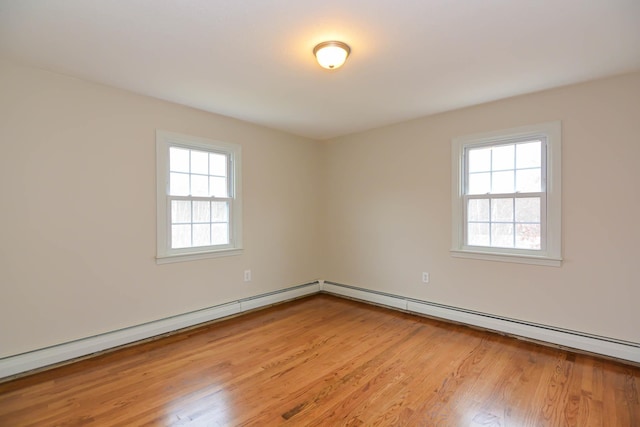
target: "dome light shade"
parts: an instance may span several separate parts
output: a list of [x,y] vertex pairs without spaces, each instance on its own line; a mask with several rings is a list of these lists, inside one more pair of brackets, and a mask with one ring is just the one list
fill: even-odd
[[345,43],[337,41],[329,41],[318,44],[313,51],[319,64],[324,68],[329,69],[336,69],[343,65],[350,53],[350,47]]

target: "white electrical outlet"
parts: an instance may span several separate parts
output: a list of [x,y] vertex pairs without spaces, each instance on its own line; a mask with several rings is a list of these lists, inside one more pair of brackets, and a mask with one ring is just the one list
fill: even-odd
[[244,281],[246,282],[250,282],[252,278],[251,271],[252,270],[245,270],[244,273]]
[[422,282],[425,283],[429,283],[430,277],[428,272],[423,272],[422,275]]

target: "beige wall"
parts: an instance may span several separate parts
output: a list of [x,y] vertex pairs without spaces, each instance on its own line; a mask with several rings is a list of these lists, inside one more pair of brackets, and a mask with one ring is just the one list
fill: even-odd
[[[12,355],[319,279],[317,240],[323,235],[319,225],[320,157],[321,144],[258,126],[56,74],[7,63],[0,64],[0,357]],[[244,227],[245,255],[162,265],[155,264],[155,132],[156,128],[242,144],[243,154]],[[253,269],[253,282],[243,283],[243,269]]]
[[[235,120],[24,66],[0,62],[0,358],[319,279],[333,281],[494,314],[639,342],[640,268],[638,253],[640,206],[640,73],[516,98],[434,116],[326,142],[316,142]],[[553,120],[563,121],[563,209],[564,265],[560,268],[460,259],[450,257],[450,139],[458,136]],[[242,144],[243,150],[244,256],[160,265],[155,264],[155,132],[156,128]],[[254,281],[244,284],[242,271],[252,268]],[[422,270],[432,273],[429,286],[419,282]]]
[[[327,230],[324,277],[328,280],[489,313],[631,341],[640,342],[640,171],[640,73],[623,76],[510,99],[429,117],[333,140],[326,145],[327,196],[325,206]],[[563,227],[564,264],[561,268],[452,258],[449,253],[451,242],[451,141],[453,137],[539,123],[561,119],[563,126]],[[431,272],[431,284],[421,284],[421,271]]]

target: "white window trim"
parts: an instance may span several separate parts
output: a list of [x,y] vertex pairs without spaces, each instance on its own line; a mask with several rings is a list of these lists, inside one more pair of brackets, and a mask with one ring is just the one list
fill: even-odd
[[[157,193],[157,248],[156,263],[160,264],[238,255],[242,254],[242,203],[241,160],[241,145],[160,130],[156,130],[156,171]],[[209,151],[221,151],[229,154],[232,161],[230,172],[233,184],[232,193],[233,202],[230,213],[231,231],[231,240],[230,244],[218,249],[187,248],[169,249],[169,235],[170,231],[168,195],[169,181],[169,147],[175,145],[191,148],[199,148]]]
[[[562,263],[561,232],[561,138],[562,134],[560,121],[556,121],[492,132],[459,137],[452,139],[452,244],[451,253],[453,257],[553,266],[559,267]],[[464,152],[466,147],[481,144],[506,142],[510,140],[538,136],[545,136],[547,140],[546,147],[546,167],[547,171],[546,180],[546,250],[533,254],[515,249],[501,249],[466,246],[464,242],[464,175],[465,171],[464,160]]]

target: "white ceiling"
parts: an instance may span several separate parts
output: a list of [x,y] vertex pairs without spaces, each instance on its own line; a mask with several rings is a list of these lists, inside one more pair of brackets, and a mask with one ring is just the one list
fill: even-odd
[[[640,0],[170,0],[0,0],[0,55],[40,67],[317,139],[331,138],[439,112],[582,81],[640,70]],[[335,39],[349,43],[353,52],[341,70],[325,71],[316,64],[311,50],[318,42]]]

